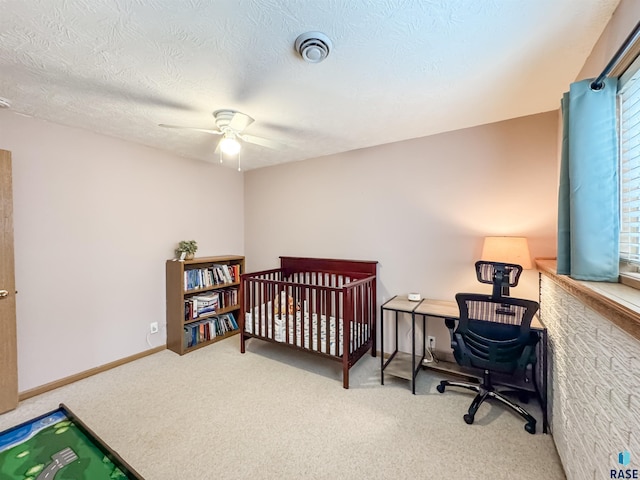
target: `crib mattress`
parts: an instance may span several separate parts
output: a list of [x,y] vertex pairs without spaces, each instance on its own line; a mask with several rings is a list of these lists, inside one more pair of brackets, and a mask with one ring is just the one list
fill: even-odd
[[[332,316],[328,318],[324,315],[320,315],[320,344],[318,349],[318,315],[315,313],[311,315],[304,313],[304,340],[302,336],[302,313],[298,311],[294,319],[293,314],[288,315],[289,327],[289,344],[310,350],[329,354],[333,356],[341,356],[343,352],[343,321],[336,322],[336,318]],[[270,311],[265,315],[264,309],[260,319],[260,325],[256,330],[255,334],[266,333],[266,337],[282,343],[287,343],[287,320],[285,315],[275,315],[273,323],[271,320],[272,316]],[[357,348],[369,338],[368,325],[351,321],[350,334],[351,340],[356,339],[355,349]],[[245,317],[245,331],[252,334],[257,322],[254,319],[252,312],[246,312]],[[336,323],[338,327],[338,353],[336,353]],[[327,353],[327,331],[329,335],[329,350]],[[275,324],[275,332],[272,331],[272,324]],[[310,337],[314,338],[310,346]],[[309,333],[312,328],[312,335]]]

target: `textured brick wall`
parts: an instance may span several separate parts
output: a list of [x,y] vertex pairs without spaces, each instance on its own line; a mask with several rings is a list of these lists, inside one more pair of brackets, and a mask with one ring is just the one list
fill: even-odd
[[[612,468],[640,468],[640,342],[582,303],[543,273],[541,281],[541,318],[548,330],[549,388],[549,413],[553,437],[564,467],[568,480],[608,479]],[[627,449],[631,454],[631,464],[627,467],[617,465],[617,453]]]

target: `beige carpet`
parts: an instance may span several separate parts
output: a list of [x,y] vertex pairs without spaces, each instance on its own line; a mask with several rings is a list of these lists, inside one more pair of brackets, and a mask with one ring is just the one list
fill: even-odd
[[[434,389],[441,377],[429,371],[419,372],[416,395],[411,394],[408,381],[385,376],[385,386],[380,386],[379,359],[366,355],[351,371],[351,389],[343,390],[339,363],[255,340],[248,343],[247,354],[239,354],[239,336],[234,337],[181,357],[167,350],[20,403],[16,410],[0,416],[0,431],[56,408],[63,402],[146,479],[435,479],[448,478],[481,479],[565,479],[551,435],[526,433],[521,418],[497,405],[482,405],[471,427],[462,420],[473,394],[450,391],[440,394]],[[541,425],[541,414],[531,401],[530,409]]]

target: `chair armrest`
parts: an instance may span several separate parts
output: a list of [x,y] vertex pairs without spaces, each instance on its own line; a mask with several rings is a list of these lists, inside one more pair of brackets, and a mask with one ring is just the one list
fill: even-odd
[[456,320],[452,318],[445,318],[445,324],[449,331],[451,343],[451,348],[454,349],[457,347],[457,342],[454,335]]
[[531,331],[530,332],[529,338],[525,345],[526,345],[518,362],[518,371],[523,374],[526,369],[527,365],[537,363],[537,357],[535,348],[540,339],[540,338],[537,332]]

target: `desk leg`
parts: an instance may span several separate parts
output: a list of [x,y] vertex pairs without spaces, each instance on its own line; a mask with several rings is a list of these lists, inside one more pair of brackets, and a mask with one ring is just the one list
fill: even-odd
[[548,371],[547,358],[547,332],[546,327],[542,332],[542,336],[541,340],[542,344],[542,393],[541,395],[543,400],[542,404],[543,418],[543,433],[548,433],[548,416],[547,407],[548,403],[547,394],[548,394],[547,387],[548,389],[547,382],[548,380],[547,375]]
[[395,315],[395,348],[394,352],[397,352],[398,350],[398,313],[396,310]]
[[548,433],[547,389],[548,376],[547,355],[547,333],[546,328],[542,330],[537,330],[538,337],[538,343],[536,346],[536,356],[538,360],[535,366],[535,370],[533,373],[533,377],[535,389],[542,412],[542,417],[543,433]]
[[423,327],[423,331],[422,329],[423,335],[423,339],[422,346],[423,344],[422,358],[420,362],[420,368],[421,370],[424,364],[424,360],[426,356],[426,316],[422,314]]
[[[381,385],[384,385],[384,327],[384,310],[381,306],[380,311],[380,344],[381,356],[380,360],[381,362],[381,368],[380,372],[381,376]],[[376,348],[375,343],[373,346],[374,350]]]
[[412,394],[416,395],[415,394],[416,369],[415,366],[415,313],[412,313],[412,359],[411,357],[412,363]]

